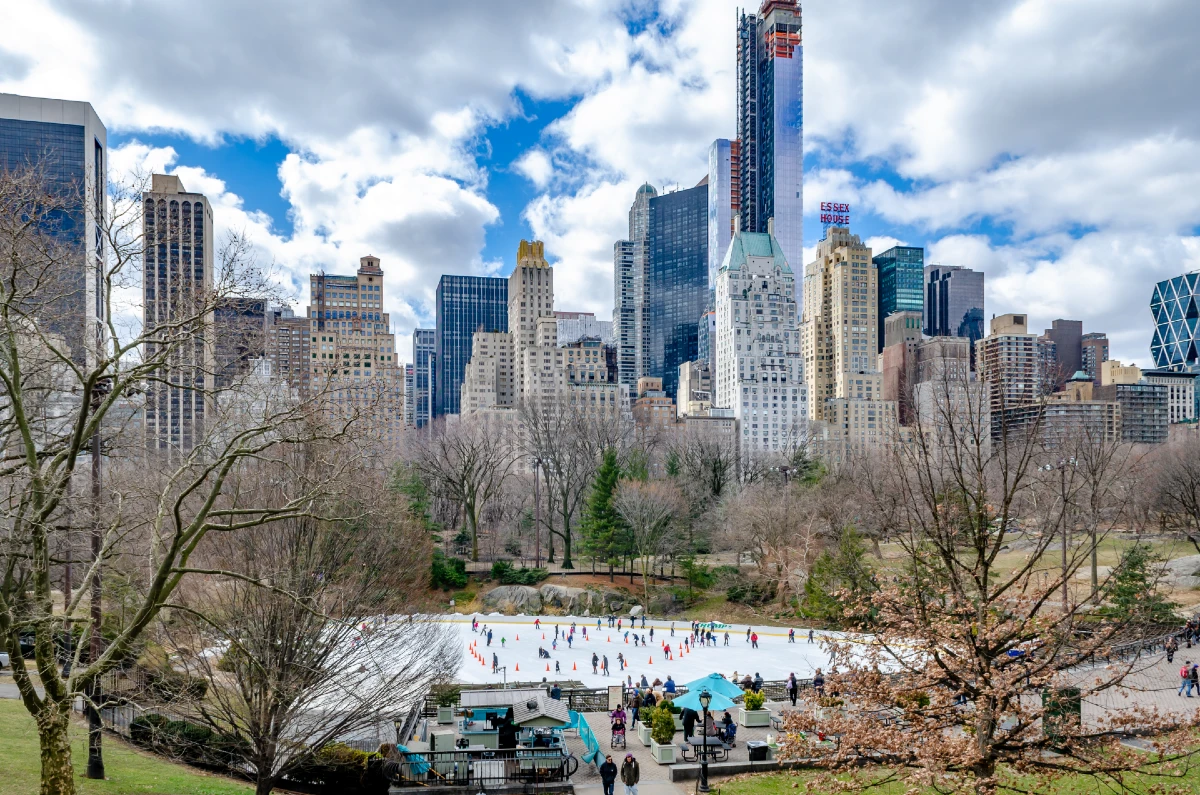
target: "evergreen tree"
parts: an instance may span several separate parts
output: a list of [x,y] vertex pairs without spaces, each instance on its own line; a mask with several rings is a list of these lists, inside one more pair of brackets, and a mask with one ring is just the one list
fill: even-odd
[[1163,560],[1154,554],[1148,545],[1136,543],[1123,552],[1113,575],[1108,600],[1110,604],[1104,612],[1123,621],[1153,624],[1174,624],[1179,622],[1175,612],[1177,605],[1162,595],[1157,588],[1158,574]]
[[609,566],[611,579],[613,575],[613,568],[624,552],[622,541],[624,537],[624,525],[613,505],[613,498],[621,473],[615,449],[607,449],[593,482],[592,489],[584,509],[581,526],[585,552],[594,559],[606,562]]
[[867,549],[860,534],[852,527],[847,527],[841,533],[836,546],[823,552],[813,565],[804,586],[804,596],[800,611],[806,616],[832,622],[840,622],[844,616],[843,602],[853,599],[874,589],[873,573],[867,560]]

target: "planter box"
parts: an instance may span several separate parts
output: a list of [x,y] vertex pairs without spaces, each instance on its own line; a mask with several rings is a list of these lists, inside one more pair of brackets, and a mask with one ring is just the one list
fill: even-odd
[[667,765],[676,763],[676,758],[677,746],[672,743],[661,745],[652,740],[650,745],[652,752],[652,756],[657,763]]
[[683,725],[682,718],[676,714],[673,718],[676,730],[677,731],[683,731]]
[[450,706],[443,707],[439,706],[437,710],[437,722],[440,726],[454,723],[454,708]]
[[738,724],[744,727],[769,727],[771,714],[769,710],[765,709],[755,710],[747,710],[744,708],[739,708],[738,713]]
[[639,722],[637,725],[637,735],[640,742],[646,747],[650,747],[652,741],[651,739],[650,728],[646,723]]

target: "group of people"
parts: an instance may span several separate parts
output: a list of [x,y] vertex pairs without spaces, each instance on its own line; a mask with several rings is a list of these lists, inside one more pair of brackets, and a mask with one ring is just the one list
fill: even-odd
[[640,780],[640,768],[636,759],[631,753],[627,753],[619,771],[610,754],[606,755],[605,760],[601,765],[599,769],[604,795],[613,795],[616,780],[619,775],[625,789],[625,795],[638,795],[637,785]]

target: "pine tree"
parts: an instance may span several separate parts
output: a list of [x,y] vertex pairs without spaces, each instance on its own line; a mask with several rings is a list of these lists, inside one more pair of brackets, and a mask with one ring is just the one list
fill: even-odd
[[623,522],[613,506],[612,501],[621,473],[615,449],[607,449],[593,482],[592,490],[584,509],[581,526],[585,552],[594,559],[608,562],[611,580],[614,566],[619,560],[622,548],[621,541],[624,531]]
[[[805,584],[802,613],[807,616],[835,622],[841,621],[843,617],[843,604],[873,589],[872,573],[866,558],[867,550],[860,534],[853,527],[847,527],[842,532],[835,547],[825,550],[813,565]],[[848,598],[839,597],[840,591],[845,591]]]
[[1162,561],[1146,544],[1137,543],[1123,552],[1114,572],[1109,597],[1110,605],[1104,612],[1113,617],[1125,621],[1153,624],[1173,624],[1178,622],[1175,612],[1176,605],[1161,594],[1158,589],[1158,572],[1161,568]]

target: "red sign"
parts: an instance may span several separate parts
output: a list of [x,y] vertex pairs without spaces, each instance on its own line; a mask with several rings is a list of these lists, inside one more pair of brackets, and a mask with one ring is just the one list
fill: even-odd
[[850,222],[850,205],[847,203],[829,202],[820,202],[820,223],[827,225],[832,225],[849,227]]

